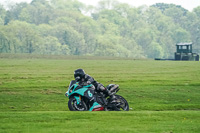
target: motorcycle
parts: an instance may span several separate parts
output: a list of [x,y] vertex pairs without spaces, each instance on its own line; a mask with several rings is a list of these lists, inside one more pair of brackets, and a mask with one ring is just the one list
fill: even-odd
[[[129,106],[127,101],[121,96],[116,94],[119,90],[118,85],[112,84],[108,85],[107,88],[112,94],[111,96],[107,96],[102,92],[97,92],[92,84],[80,85],[79,84],[79,83],[74,80],[73,79],[70,83],[68,90],[65,94],[65,96],[69,98],[68,105],[69,110],[72,111],[114,111],[129,111]],[[114,102],[113,100],[114,98]]]

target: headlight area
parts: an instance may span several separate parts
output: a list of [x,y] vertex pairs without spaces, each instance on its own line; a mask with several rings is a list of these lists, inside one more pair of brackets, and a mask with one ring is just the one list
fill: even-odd
[[70,91],[69,89],[65,94],[66,97],[68,97],[71,92],[72,92],[74,87],[72,87],[71,89],[70,87]]

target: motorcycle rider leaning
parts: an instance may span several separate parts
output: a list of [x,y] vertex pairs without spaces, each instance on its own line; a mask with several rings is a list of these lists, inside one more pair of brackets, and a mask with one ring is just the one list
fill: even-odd
[[95,89],[95,91],[103,92],[106,96],[110,96],[111,95],[110,91],[106,88],[100,83],[98,83],[98,82],[94,80],[94,78],[85,73],[86,72],[82,69],[78,69],[74,71],[74,77],[77,82],[79,82],[80,85],[85,85],[90,84],[94,85]]
[[[103,92],[105,94],[105,98],[106,97],[110,96],[111,100],[111,103],[115,103],[116,102],[116,98],[113,94],[112,91],[116,89],[117,87],[118,89],[118,85],[112,86],[112,89],[109,90],[102,85],[102,84],[97,82],[97,81],[94,80],[94,78],[85,73],[86,72],[82,69],[78,69],[74,71],[74,77],[77,83],[78,82],[80,83],[78,84],[82,86],[90,84],[94,85],[95,89],[94,87],[94,91]],[[99,105],[94,97],[93,100],[94,98],[93,103],[94,101],[92,108],[91,106],[90,111],[97,110],[99,110],[96,108],[99,108],[100,104]]]

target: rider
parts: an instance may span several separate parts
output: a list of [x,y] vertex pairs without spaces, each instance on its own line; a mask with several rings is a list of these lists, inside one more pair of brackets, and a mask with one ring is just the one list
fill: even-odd
[[82,69],[78,69],[74,71],[74,76],[75,80],[79,82],[80,85],[89,84],[93,84],[95,88],[96,91],[98,91],[102,92],[108,96],[110,96],[110,93],[108,89],[107,91],[107,87],[106,89],[102,84],[97,82],[97,81],[94,80],[94,78],[85,73],[86,72]]
[[[111,92],[100,83],[98,83],[98,82],[94,80],[94,78],[85,73],[86,72],[82,69],[78,69],[74,71],[74,77],[77,82],[79,82],[80,85],[85,85],[90,84],[94,85],[95,89],[95,91],[99,91],[102,92],[107,96],[111,96],[112,94]],[[94,102],[96,105],[97,103],[96,101],[95,103],[96,99]],[[93,105],[94,107],[94,104]]]

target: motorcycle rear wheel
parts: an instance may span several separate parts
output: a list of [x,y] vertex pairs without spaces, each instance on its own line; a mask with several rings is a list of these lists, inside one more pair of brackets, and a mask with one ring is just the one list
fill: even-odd
[[71,97],[68,102],[68,107],[70,111],[87,111],[88,109],[88,108],[85,103],[86,102],[82,101],[78,104],[77,105],[77,101],[75,97]]
[[119,95],[115,95],[117,100],[117,103],[120,103],[120,105],[117,105],[115,109],[117,110],[115,111],[129,111],[129,106],[127,101],[126,100],[126,99]]

